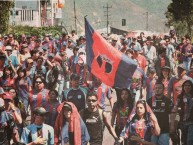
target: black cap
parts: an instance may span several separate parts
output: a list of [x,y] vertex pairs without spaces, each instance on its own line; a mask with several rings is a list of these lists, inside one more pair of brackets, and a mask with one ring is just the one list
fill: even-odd
[[160,69],[164,70],[162,69],[166,69],[170,70],[170,67],[169,66],[165,66]]
[[74,73],[70,76],[70,80],[79,80],[80,78],[80,76],[78,74]]
[[42,107],[37,107],[36,109],[35,107],[34,114],[35,114],[45,115],[49,112],[47,111]]
[[155,73],[157,71],[153,68],[150,68],[149,71],[151,73]]

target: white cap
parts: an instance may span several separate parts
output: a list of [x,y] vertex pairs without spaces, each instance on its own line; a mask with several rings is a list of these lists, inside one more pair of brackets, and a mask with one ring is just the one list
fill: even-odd
[[12,50],[12,47],[11,46],[7,46],[6,45],[5,50]]
[[165,40],[161,40],[160,43],[161,44],[163,44],[167,42]]

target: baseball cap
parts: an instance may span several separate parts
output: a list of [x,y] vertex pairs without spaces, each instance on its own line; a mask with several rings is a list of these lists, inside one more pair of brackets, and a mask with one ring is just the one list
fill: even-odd
[[5,100],[13,100],[12,96],[8,93],[6,93],[8,92],[4,93],[3,98]]
[[35,114],[45,115],[49,112],[47,111],[42,107],[36,107],[34,111],[34,115]]
[[169,66],[165,66],[160,69],[164,70],[162,69],[166,69],[170,70],[170,67]]
[[135,51],[140,51],[140,50],[139,46],[135,45],[133,49]]
[[157,71],[153,68],[150,68],[149,71],[151,73],[155,73]]
[[79,80],[80,78],[80,76],[78,74],[74,73],[70,76],[70,80]]
[[69,104],[65,103],[63,107],[65,107],[69,109],[70,110],[72,110],[71,106]]
[[6,45],[5,50],[12,50],[12,47],[11,46],[7,46]]
[[33,59],[27,59],[27,63],[32,63],[33,61]]
[[28,48],[28,45],[26,44],[24,44],[20,47],[23,49],[24,48]]
[[127,45],[129,43],[127,41],[123,41],[122,44],[123,45]]
[[167,43],[166,42],[165,40],[162,40],[158,43],[163,44]]
[[42,49],[46,51],[48,50],[48,46],[43,46]]
[[183,64],[179,64],[178,67],[180,69],[186,70],[186,69]]
[[49,57],[50,57],[54,58],[54,54],[53,53],[49,53],[48,56]]

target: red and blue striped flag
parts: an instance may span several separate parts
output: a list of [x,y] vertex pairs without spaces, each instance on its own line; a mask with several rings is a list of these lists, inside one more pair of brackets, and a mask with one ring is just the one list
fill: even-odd
[[93,74],[100,79],[101,79],[101,81],[107,85],[112,87],[127,88],[129,87],[131,83],[131,79],[135,70],[136,70],[137,66],[136,62],[135,62],[127,56],[115,48],[110,44],[98,33],[93,29],[85,17],[85,23],[86,43],[86,47],[87,65],[88,65],[90,69],[92,74]]

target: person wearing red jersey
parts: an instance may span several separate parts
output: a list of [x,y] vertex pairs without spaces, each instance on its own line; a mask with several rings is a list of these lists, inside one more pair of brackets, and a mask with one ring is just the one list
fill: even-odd
[[133,48],[134,51],[133,55],[133,59],[136,59],[138,62],[140,68],[144,71],[146,70],[146,59],[143,55],[139,54],[140,48],[136,45],[134,45]]
[[[31,113],[33,114],[34,109],[37,107],[42,107],[47,101],[48,103],[48,92],[49,92],[48,90],[44,88],[45,81],[43,77],[37,77],[36,79],[35,77],[34,84],[34,89],[30,92],[29,97],[29,104],[31,108]],[[33,117],[32,120],[33,122]]]

